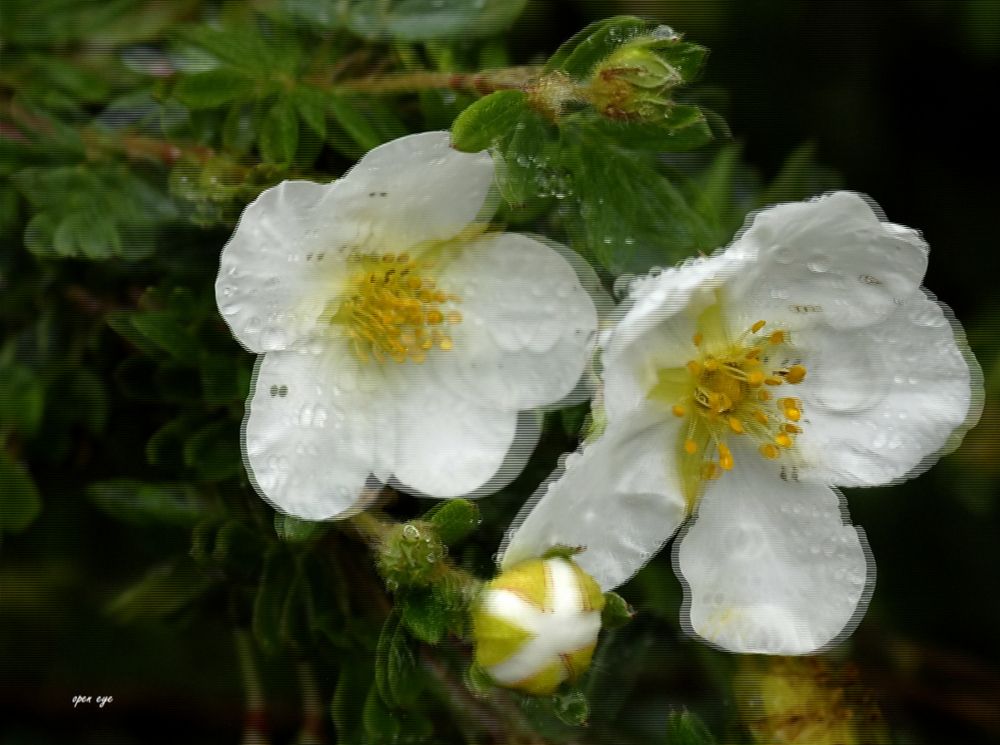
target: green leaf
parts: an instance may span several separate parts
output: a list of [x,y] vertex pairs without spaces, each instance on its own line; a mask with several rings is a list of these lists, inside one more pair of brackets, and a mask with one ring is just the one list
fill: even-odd
[[682,152],[702,147],[713,140],[713,135],[703,113],[696,106],[682,105],[672,105],[661,118],[639,121],[618,121],[590,114],[584,117],[588,126],[626,147],[669,152]]
[[19,533],[28,527],[36,518],[41,508],[41,499],[31,475],[23,464],[13,459],[0,447],[0,533]]
[[375,681],[380,697],[389,706],[408,706],[419,696],[422,686],[422,677],[417,666],[416,656],[411,646],[411,640],[402,622],[401,613],[394,608],[384,624],[376,647]]
[[398,742],[402,729],[399,717],[384,702],[379,690],[376,685],[372,685],[369,691],[362,710],[363,729],[368,736],[367,742],[378,743],[393,743]]
[[119,478],[89,484],[86,491],[89,498],[103,511],[118,520],[135,525],[158,525],[162,524],[191,527],[214,511],[193,486],[181,483],[149,483],[123,478]]
[[479,100],[464,110],[452,125],[452,144],[456,149],[466,152],[477,152],[491,147],[500,140],[509,137],[521,119],[529,113],[526,94],[516,90],[505,90],[493,93]]
[[56,256],[54,245],[54,239],[57,223],[55,216],[47,212],[42,212],[33,216],[26,225],[23,238],[25,246],[31,253],[41,258],[51,258]]
[[204,573],[192,559],[184,558],[179,561],[155,567],[136,583],[122,592],[107,605],[107,612],[122,622],[128,623],[143,620],[159,619],[178,613],[203,595],[216,584],[216,580]]
[[480,38],[494,36],[509,26],[523,10],[527,0],[395,0],[389,3],[382,0],[361,0],[348,12],[347,25],[352,32],[371,40],[385,40],[392,39],[410,41],[451,38],[457,39]]
[[700,718],[688,711],[670,713],[668,717],[665,742],[669,745],[714,745],[715,739]]
[[572,727],[585,726],[589,715],[589,704],[583,692],[578,690],[571,690],[555,697],[553,711],[562,722]]
[[329,527],[328,523],[304,520],[277,512],[274,516],[274,527],[276,535],[281,539],[290,543],[303,543],[324,534]]
[[30,435],[34,433],[41,422],[45,406],[45,389],[39,377],[27,367],[16,362],[0,363],[0,430],[11,429]]
[[199,346],[193,335],[181,325],[175,316],[168,311],[137,311],[127,316],[128,324],[156,347],[178,360],[192,362],[197,358]]
[[440,603],[433,593],[427,590],[416,589],[407,593],[403,602],[402,619],[411,633],[420,640],[430,644],[437,644],[449,630],[451,612]]
[[596,65],[624,44],[648,32],[652,25],[638,17],[626,16],[617,16],[594,22],[583,29],[562,45],[544,66],[546,71],[561,70],[577,80],[586,80]]
[[218,107],[223,104],[251,98],[257,83],[251,78],[229,67],[221,67],[182,77],[174,88],[173,93],[175,98],[188,108],[195,110]]
[[258,144],[263,159],[267,162],[288,165],[294,157],[298,144],[299,131],[298,119],[292,101],[286,98],[282,98],[275,102],[268,111],[263,120]]
[[[542,116],[534,112],[528,113],[516,124],[507,143],[501,147],[503,159],[498,169],[497,182],[502,196],[507,203],[515,207],[523,206],[535,197],[548,195],[545,185],[547,179],[553,178],[546,155],[546,150],[557,131],[545,121]],[[554,191],[561,194],[566,191],[556,184]]]
[[286,639],[287,614],[291,610],[288,603],[294,596],[294,588],[297,578],[296,568],[291,558],[283,548],[275,547],[267,554],[254,602],[252,618],[252,628],[254,636],[261,648],[269,654],[275,654],[280,651]]
[[604,593],[605,604],[601,614],[602,618],[602,629],[609,630],[617,628],[629,622],[635,614],[635,612],[628,602],[618,594],[611,591]]
[[567,226],[581,250],[614,274],[643,273],[654,267],[672,265],[701,251],[712,251],[711,232],[701,216],[689,205],[683,192],[655,168],[655,161],[620,146],[597,130],[581,130],[567,161],[573,168],[573,186],[578,200],[580,218]]
[[442,503],[431,511],[425,516],[433,525],[436,530],[441,541],[448,545],[456,544],[467,536],[478,527],[480,520],[479,508],[472,502],[465,499],[452,499]]
[[709,54],[709,49],[693,43],[682,41],[680,36],[653,41],[643,46],[656,51],[657,55],[672,67],[677,70],[686,83],[695,79],[701,71]]
[[80,212],[71,212],[59,222],[53,237],[53,243],[56,253],[65,257],[80,256],[96,260],[106,259],[120,253],[122,246],[121,239],[115,226],[106,217]]
[[335,727],[339,743],[359,743],[363,741],[365,721],[364,713],[368,705],[368,700],[373,694],[377,705],[382,705],[371,679],[371,673],[366,664],[362,664],[347,656],[338,667],[338,676],[330,706],[330,715]]
[[239,474],[243,468],[240,450],[240,436],[238,422],[225,418],[211,422],[193,434],[184,446],[184,461],[187,466],[197,471],[200,477],[210,482],[221,481]]
[[314,88],[300,86],[294,92],[292,98],[296,109],[303,122],[322,140],[326,137],[326,113],[327,103],[326,98],[322,92]]
[[222,140],[225,149],[236,153],[247,153],[257,138],[257,122],[254,112],[254,106],[240,102],[236,102],[229,108],[222,129]]

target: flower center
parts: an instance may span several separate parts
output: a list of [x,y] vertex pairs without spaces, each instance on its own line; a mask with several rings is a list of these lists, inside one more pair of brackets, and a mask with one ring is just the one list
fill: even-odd
[[702,483],[733,469],[735,462],[727,442],[730,436],[751,438],[762,457],[773,461],[794,446],[795,437],[802,431],[799,424],[804,408],[797,397],[780,395],[781,386],[799,384],[806,377],[806,367],[796,362],[790,365],[789,334],[783,330],[765,331],[766,322],[761,319],[731,342],[720,335],[709,345],[699,331],[692,339],[700,354],[683,368],[659,370],[657,383],[648,395],[670,405],[673,415],[686,421],[680,436],[682,480],[690,503],[695,499]]
[[367,254],[352,254],[347,261],[356,268],[348,283],[340,305],[332,321],[344,325],[354,353],[361,362],[392,360],[397,363],[422,363],[431,350],[438,349],[445,351],[452,349],[453,341],[446,331],[446,324],[458,324],[462,315],[451,306],[460,299],[437,288],[434,280],[425,275],[431,262],[416,260],[404,253],[379,255]]

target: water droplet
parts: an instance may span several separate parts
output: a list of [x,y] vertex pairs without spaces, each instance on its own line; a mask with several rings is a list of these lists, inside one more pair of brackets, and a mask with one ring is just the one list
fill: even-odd
[[415,526],[408,523],[402,527],[402,534],[404,538],[409,541],[417,541],[421,536],[419,529]]

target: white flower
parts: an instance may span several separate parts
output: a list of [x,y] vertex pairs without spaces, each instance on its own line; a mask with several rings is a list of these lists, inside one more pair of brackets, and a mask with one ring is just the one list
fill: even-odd
[[759,212],[727,251],[634,281],[629,304],[618,324],[601,338],[607,428],[601,436],[565,461],[563,474],[539,490],[539,501],[523,510],[520,524],[509,533],[503,564],[516,563],[560,544],[585,548],[575,559],[606,591],[626,581],[663,545],[690,514],[695,514],[675,543],[674,563],[684,585],[687,629],[727,650],[784,654],[808,653],[829,644],[861,617],[875,577],[862,532],[849,524],[841,495],[832,486],[884,485],[916,474],[953,446],[979,415],[982,378],[949,311],[920,287],[927,263],[927,246],[916,231],[880,220],[866,200],[842,191],[805,203],[784,204]]
[[431,132],[401,138],[370,151],[344,178],[329,184],[290,180],[264,192],[246,209],[222,256],[216,291],[218,307],[238,340],[250,351],[261,353],[244,426],[246,466],[259,492],[279,510],[305,519],[326,519],[353,509],[369,477],[419,493],[445,498],[499,487],[519,472],[538,434],[523,431],[536,420],[518,413],[561,400],[578,384],[596,326],[596,307],[569,262],[550,246],[520,234],[486,232],[494,168],[488,153],[466,154],[450,149],[448,132]]

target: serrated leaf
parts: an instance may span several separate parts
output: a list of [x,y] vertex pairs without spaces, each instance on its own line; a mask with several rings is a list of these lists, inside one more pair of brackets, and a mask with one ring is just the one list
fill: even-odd
[[35,520],[41,509],[41,501],[37,488],[31,475],[23,464],[13,459],[0,447],[0,533],[18,533],[24,530]]
[[338,676],[330,706],[330,716],[336,728],[338,740],[345,743],[360,743],[363,737],[364,715],[367,700],[375,689],[371,679],[371,673],[368,667],[348,657],[338,667]]
[[613,274],[643,273],[656,266],[668,266],[703,251],[708,253],[715,247],[710,245],[711,233],[703,219],[688,203],[683,192],[655,169],[655,162],[621,146],[597,130],[590,129],[580,132],[571,156],[573,184],[579,206],[580,219],[567,225],[576,242],[590,256]]
[[246,153],[257,139],[257,123],[254,113],[254,106],[240,101],[231,105],[226,115],[222,129],[222,141],[226,150],[237,153]]
[[541,185],[546,177],[551,176],[547,169],[546,149],[555,134],[555,128],[550,126],[541,116],[534,112],[528,112],[515,126],[507,143],[501,147],[503,158],[498,168],[497,181],[500,192],[506,202],[515,207],[525,205],[542,191]]
[[221,67],[214,69],[182,76],[173,90],[174,97],[185,106],[194,110],[213,108],[228,103],[251,98],[257,85],[253,79],[231,67]]
[[617,16],[594,22],[577,33],[561,46],[545,65],[545,71],[561,70],[577,80],[585,80],[597,64],[627,42],[648,32],[652,24],[639,18],[631,16]]
[[351,31],[370,40],[389,40],[418,41],[449,38],[479,38],[493,36],[508,27],[522,11],[527,0],[398,0],[388,3],[377,0],[362,0],[347,12],[346,24]]
[[520,120],[528,114],[527,99],[525,92],[514,90],[506,90],[493,93],[479,100],[461,113],[452,125],[452,144],[456,149],[466,152],[477,152],[491,147],[499,141],[509,137]]
[[298,144],[299,130],[298,119],[292,102],[286,98],[281,98],[272,105],[263,119],[258,144],[262,158],[267,162],[287,165],[293,160]]
[[46,212],[42,212],[33,216],[26,225],[23,238],[25,246],[32,254],[41,258],[51,258],[57,255],[54,248],[54,237],[57,225],[55,216]]
[[172,525],[190,527],[211,514],[213,510],[192,485],[180,483],[147,483],[131,479],[120,478],[93,483],[88,486],[86,492],[91,501],[103,511],[117,520],[136,525]]
[[185,558],[176,562],[155,567],[136,583],[119,594],[107,607],[107,613],[126,623],[141,620],[160,619],[174,614],[182,610],[213,587],[216,581],[201,570],[192,559]]

